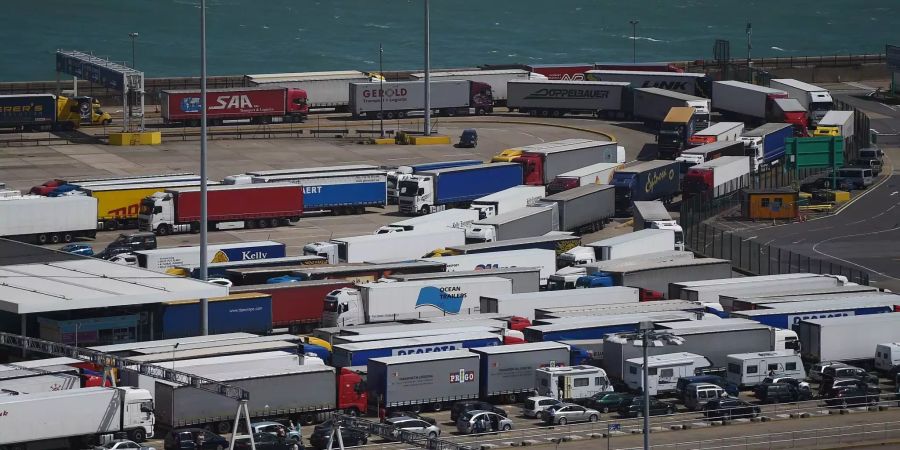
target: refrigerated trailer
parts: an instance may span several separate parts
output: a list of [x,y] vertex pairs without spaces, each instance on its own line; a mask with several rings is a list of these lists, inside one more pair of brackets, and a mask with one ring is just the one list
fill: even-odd
[[750,185],[751,162],[749,157],[743,156],[722,156],[713,160],[695,165],[688,170],[682,181],[682,188],[683,196],[698,195],[705,200],[716,199],[731,194]]
[[[529,80],[548,80],[545,76],[522,69],[498,69],[496,70],[488,69],[482,70],[438,71],[433,71],[429,74],[431,82],[445,80],[465,80],[484,83],[490,86],[495,105],[505,105],[508,97],[507,88],[508,81]],[[410,75],[410,79],[416,81],[424,81],[424,73],[414,73]]]
[[[393,275],[388,278],[392,280],[401,281],[413,281],[458,278],[487,277],[498,277],[508,279],[512,282],[512,293],[538,292],[546,282],[546,278],[542,277],[543,267],[528,267],[526,263],[515,267],[493,268],[447,272],[401,275]],[[555,266],[555,255],[551,253],[549,273]]]
[[[406,117],[409,113],[423,111],[425,107],[425,83],[416,81],[402,82],[384,82],[349,83],[349,108],[354,118],[384,118],[389,119]],[[448,116],[465,115],[483,115],[493,112],[493,98],[490,85],[485,83],[463,80],[430,81],[430,107],[440,115]]]
[[745,149],[745,145],[742,138],[742,140],[715,142],[685,149],[675,160],[681,163],[681,168],[682,174],[686,173],[690,168],[696,165],[713,160],[721,156],[749,156],[749,151]]
[[563,291],[547,291],[519,294],[512,293],[504,295],[495,296],[483,295],[480,299],[480,313],[497,313],[506,315],[523,317],[531,320],[535,320],[535,309],[551,305],[558,307],[566,307],[634,303],[639,302],[639,293],[637,288],[617,286],[599,289],[567,290]]
[[545,81],[510,81],[507,85],[508,98],[507,105],[510,111],[516,111],[533,116],[552,117],[558,117],[569,114],[617,115],[622,111],[628,92],[628,83],[585,81],[547,80]]
[[[285,245],[281,243],[272,241],[249,241],[230,244],[210,244],[207,248],[207,262],[218,262],[256,260],[262,260],[270,258],[280,258],[285,256]],[[192,269],[200,266],[201,255],[199,246],[162,248],[153,250],[141,250],[133,252],[137,255],[138,266],[153,271],[162,272],[175,267],[187,268]]]
[[356,283],[371,282],[395,274],[406,274],[440,272],[445,271],[446,264],[439,262],[412,260],[392,263],[377,263],[328,265],[317,267],[297,268],[290,274],[299,281],[332,279],[345,280]]
[[363,72],[357,71],[331,71],[323,72],[280,73],[244,75],[249,86],[255,86],[270,87],[274,86],[305,90],[308,94],[307,103],[310,108],[333,108],[342,112],[346,110],[349,102],[349,85],[354,82],[361,83],[374,81],[372,77]]
[[809,124],[815,126],[822,117],[829,111],[833,109],[833,99],[828,90],[818,86],[793,79],[771,79],[769,86],[772,88],[784,91],[792,98],[796,99],[809,112]]
[[391,224],[382,226],[376,230],[374,234],[383,234],[399,232],[449,228],[459,228],[463,229],[468,225],[479,219],[479,212],[473,209],[469,209],[452,208],[446,210],[402,220]]
[[[308,113],[307,92],[301,89],[294,89],[279,87],[262,87],[260,88],[235,88],[213,89],[207,91],[206,98],[207,120],[209,125],[221,125],[227,122],[248,121],[255,124],[262,124],[286,122],[302,122]],[[199,126],[201,118],[201,106],[200,90],[164,90],[160,92],[160,112],[164,123],[189,126]]]
[[900,342],[900,314],[889,313],[860,316],[849,316],[801,320],[795,327],[801,343],[802,357],[812,361],[839,361],[849,363],[858,362],[868,366],[876,356],[875,349],[878,344],[894,342]]
[[543,249],[554,250],[558,256],[562,253],[574,247],[578,246],[581,242],[581,238],[570,233],[564,232],[554,232],[546,235],[527,238],[513,239],[508,240],[446,247],[438,254],[432,255],[437,257],[442,256],[446,256],[472,254],[525,249]]
[[314,242],[303,246],[304,255],[314,255],[324,257],[331,264],[343,263],[380,262],[400,261],[417,259],[436,249],[465,243],[465,230],[458,228],[440,228],[427,230],[356,236],[333,239],[327,242]]
[[97,198],[81,196],[49,197],[28,196],[0,198],[0,237],[39,245],[71,242],[76,239],[85,238],[93,239],[96,235],[97,225]]
[[513,211],[533,204],[538,201],[546,195],[546,188],[543,186],[535,186],[519,185],[490,194],[472,201],[469,208],[478,212],[478,220],[483,220],[493,216]]
[[[533,248],[529,249],[505,250],[468,254],[427,258],[423,260],[446,264],[446,273],[465,271],[477,271],[489,269],[520,267],[539,268],[541,285],[545,284],[548,278],[556,269],[556,254],[553,250]],[[417,275],[413,278],[424,278],[429,275]],[[433,274],[437,277],[441,274]]]
[[583,246],[575,247],[560,255],[558,259],[562,266],[571,266],[589,264],[598,261],[603,261],[651,253],[674,250],[674,231],[670,230],[650,229],[643,229],[590,243]]

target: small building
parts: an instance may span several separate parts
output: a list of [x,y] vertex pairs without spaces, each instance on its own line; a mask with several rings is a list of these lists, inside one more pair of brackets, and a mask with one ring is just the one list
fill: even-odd
[[792,219],[798,217],[799,207],[799,195],[798,191],[786,188],[778,189],[746,189],[741,192],[741,205],[742,217],[746,219],[756,220],[761,219]]

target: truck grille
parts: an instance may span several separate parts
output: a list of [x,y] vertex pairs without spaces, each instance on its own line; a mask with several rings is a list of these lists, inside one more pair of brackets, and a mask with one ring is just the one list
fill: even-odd
[[400,200],[399,203],[399,210],[402,212],[407,213],[411,213],[415,212],[414,210],[414,206],[413,202],[406,201]]

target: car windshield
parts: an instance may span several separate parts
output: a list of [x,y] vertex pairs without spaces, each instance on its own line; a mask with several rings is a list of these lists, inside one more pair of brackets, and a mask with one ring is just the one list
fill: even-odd
[[104,448],[111,449],[115,447],[118,443],[119,442],[111,442],[104,445]]

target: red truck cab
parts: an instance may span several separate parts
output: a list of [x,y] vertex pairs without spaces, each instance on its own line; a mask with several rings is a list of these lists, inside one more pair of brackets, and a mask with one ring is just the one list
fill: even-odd
[[35,195],[48,196],[52,192],[58,187],[64,184],[66,184],[66,180],[56,179],[52,179],[54,180],[49,180],[40,185],[32,187],[28,193]]
[[522,155],[514,159],[513,162],[523,165],[523,184],[528,185],[540,186],[543,185],[543,167],[544,163],[543,154],[524,152]]
[[686,194],[701,194],[710,190],[713,185],[714,187],[714,174],[713,170],[707,169],[698,169],[690,168],[682,181],[682,192]]
[[653,290],[643,288],[639,288],[639,302],[653,301],[664,300],[665,298],[664,294],[661,292]]
[[287,107],[289,115],[295,115],[305,117],[309,112],[307,91],[300,89],[287,89]]
[[338,377],[337,383],[338,387],[337,398],[337,403],[338,409],[352,415],[361,415],[367,411],[368,405],[368,391],[365,380],[360,374],[347,368],[340,368],[337,375]]
[[515,316],[511,316],[507,321],[507,325],[509,329],[518,331],[522,331],[527,327],[531,326],[531,321],[525,317]]

